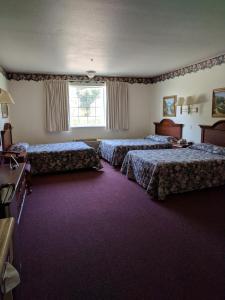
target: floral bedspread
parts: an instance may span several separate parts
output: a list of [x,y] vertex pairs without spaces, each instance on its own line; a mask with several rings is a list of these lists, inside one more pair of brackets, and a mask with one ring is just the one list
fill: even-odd
[[214,154],[209,152],[186,148],[188,149],[175,149],[144,151],[130,151],[125,158],[121,170],[122,173],[127,175],[128,178],[134,180],[139,184],[146,189],[149,194],[154,198],[160,200],[164,200],[167,195],[175,193],[180,193],[193,190],[222,185],[225,185],[225,155]]
[[103,140],[100,142],[99,149],[100,156],[109,162],[111,165],[116,166],[121,166],[126,155],[128,151],[133,150],[144,150],[153,149],[172,148],[171,143],[156,142],[149,139],[117,139],[113,140]]
[[66,142],[64,143],[44,144],[30,145],[27,150],[28,158],[31,164],[31,173],[34,174],[68,171],[85,168],[94,168],[98,169],[102,168],[99,157],[95,150],[91,147],[82,142]]

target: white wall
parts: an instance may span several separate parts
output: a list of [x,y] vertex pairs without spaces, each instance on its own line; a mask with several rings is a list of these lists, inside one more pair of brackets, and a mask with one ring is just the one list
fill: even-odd
[[[1,67],[0,68],[0,88],[5,89],[3,90],[8,90],[8,81],[3,74]],[[0,130],[2,130],[4,125],[4,123],[9,122],[9,119],[7,118],[2,118],[2,114],[1,109],[0,107]],[[9,108],[10,110],[10,107]]]
[[151,114],[149,125],[153,134],[154,130],[154,127],[151,122],[160,121],[163,117],[163,97],[166,96],[176,95],[179,97],[195,96],[198,103],[199,113],[194,113],[188,114],[184,112],[181,116],[180,113],[179,106],[177,109],[177,116],[171,119],[176,122],[184,124],[183,133],[183,137],[190,141],[200,142],[200,136],[201,132],[198,124],[211,125],[220,120],[219,118],[212,118],[212,95],[213,89],[225,87],[225,64],[195,73],[188,74],[184,76],[164,81],[150,86],[150,91],[151,97],[150,104]]
[[150,111],[149,104],[150,102],[149,85],[137,84],[129,85],[129,115],[130,123],[129,130],[122,132],[108,131],[104,128],[73,128],[71,132],[55,133],[48,133],[45,129],[45,103],[43,82],[25,81],[13,81],[9,81],[9,90],[16,104],[12,106],[10,118],[13,126],[13,136],[14,142],[21,141],[26,141],[30,143],[48,143],[62,141],[67,141],[82,138],[113,138],[142,137],[150,133],[149,125],[150,121]]
[[[172,119],[176,122],[184,124],[183,133],[183,137],[190,141],[200,142],[200,129],[199,124],[210,125],[221,119],[211,117],[212,105],[212,95],[213,89],[225,87],[225,64],[215,67],[173,79],[151,85],[134,84],[129,86],[129,111],[130,127],[128,131],[120,132],[116,132],[108,131],[104,128],[73,128],[71,132],[57,133],[48,133],[45,129],[45,104],[43,82],[25,81],[8,81],[9,89],[16,103],[10,107],[11,111],[10,119],[14,128],[13,133],[14,141],[26,141],[30,143],[46,143],[51,142],[66,141],[83,138],[131,138],[142,137],[150,133],[154,133],[153,121],[160,121],[163,117],[162,110],[164,96],[176,95],[180,97],[194,96],[198,101],[199,113],[188,114],[184,112],[181,116],[177,107],[177,116]],[[6,79],[0,79],[2,83],[6,84]]]

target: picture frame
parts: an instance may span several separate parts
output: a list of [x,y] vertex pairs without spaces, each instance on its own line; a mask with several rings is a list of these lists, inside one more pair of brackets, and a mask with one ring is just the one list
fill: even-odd
[[176,117],[176,108],[177,96],[175,95],[171,96],[167,96],[163,97],[163,117]]
[[8,118],[8,105],[4,103],[2,103],[1,106],[2,118]]
[[212,117],[219,118],[225,118],[225,88],[218,88],[213,90],[212,101]]

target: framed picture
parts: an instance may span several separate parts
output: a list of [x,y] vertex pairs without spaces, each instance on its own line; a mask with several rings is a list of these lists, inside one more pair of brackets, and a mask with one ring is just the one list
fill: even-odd
[[166,117],[175,117],[176,115],[176,106],[177,96],[175,95],[171,96],[169,96],[163,97],[163,116]]
[[220,118],[225,117],[225,88],[218,88],[220,89],[215,89],[213,90],[212,105],[212,117],[218,117]]
[[2,103],[1,106],[2,118],[8,118],[8,105],[4,103]]

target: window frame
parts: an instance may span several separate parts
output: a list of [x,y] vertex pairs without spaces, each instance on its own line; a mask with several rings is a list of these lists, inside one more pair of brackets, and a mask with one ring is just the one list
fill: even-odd
[[[106,87],[105,82],[91,82],[93,83],[87,82],[69,82],[69,89],[71,85],[72,86],[77,86],[94,87],[103,87],[103,93],[104,100],[103,98],[104,112],[104,124],[100,125],[80,125],[72,126],[71,123],[71,111],[70,100],[70,96],[69,98],[69,120],[70,128],[106,128]],[[70,93],[68,94],[70,95]]]

